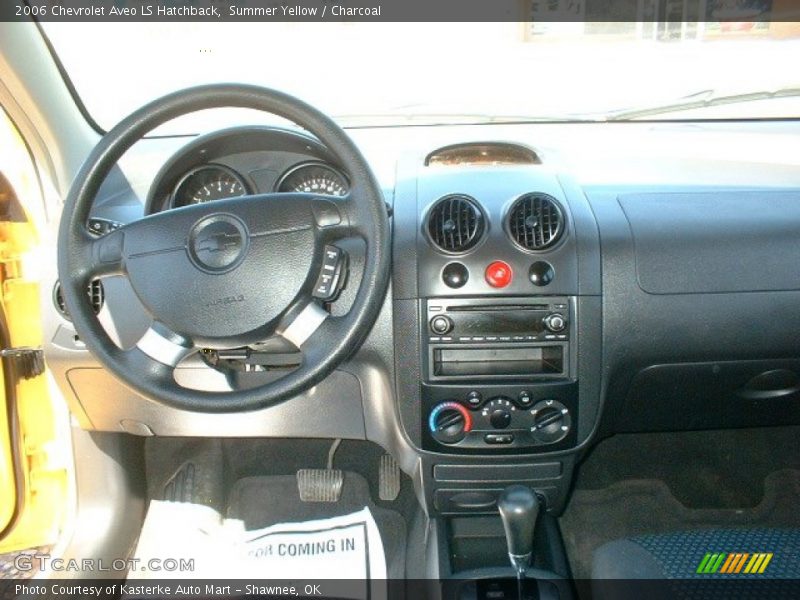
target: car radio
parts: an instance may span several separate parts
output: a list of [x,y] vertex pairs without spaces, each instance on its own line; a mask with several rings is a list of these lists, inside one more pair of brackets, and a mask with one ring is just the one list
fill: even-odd
[[430,381],[487,377],[495,378],[564,377],[568,370],[569,354],[567,350],[569,337],[570,306],[567,298],[530,299],[522,298],[456,298],[452,299],[427,299],[424,338],[427,342],[427,377]]
[[570,331],[575,331],[573,303],[568,297],[507,298],[429,298],[423,305],[422,335],[424,380],[421,384],[423,445],[428,449],[454,453],[538,451],[560,449],[574,443],[577,408],[577,383],[574,377],[574,358],[570,348]]

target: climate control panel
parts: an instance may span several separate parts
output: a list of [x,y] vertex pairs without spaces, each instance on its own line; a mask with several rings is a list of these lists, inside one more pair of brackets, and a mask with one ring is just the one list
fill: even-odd
[[549,385],[521,386],[507,386],[453,387],[423,386],[423,402],[426,414],[423,437],[427,449],[455,453],[542,451],[561,449],[575,442],[577,421],[576,382]]

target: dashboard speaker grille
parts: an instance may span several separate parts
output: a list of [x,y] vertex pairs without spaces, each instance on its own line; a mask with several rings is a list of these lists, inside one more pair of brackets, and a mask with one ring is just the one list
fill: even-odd
[[451,195],[438,200],[429,212],[427,224],[428,231],[431,241],[441,249],[447,252],[464,252],[474,247],[480,240],[483,235],[485,227],[485,221],[481,210],[476,201],[464,195]]
[[[98,314],[104,305],[104,289],[101,281],[97,279],[92,281],[87,290],[87,296],[95,313]],[[56,307],[59,313],[68,320],[72,320],[67,310],[63,296],[60,282],[57,282],[55,286],[53,296]]]
[[542,250],[553,246],[560,238],[564,230],[564,219],[562,211],[555,199],[548,195],[535,193],[523,196],[516,201],[509,212],[508,223],[509,233],[513,241],[523,248],[529,250]]

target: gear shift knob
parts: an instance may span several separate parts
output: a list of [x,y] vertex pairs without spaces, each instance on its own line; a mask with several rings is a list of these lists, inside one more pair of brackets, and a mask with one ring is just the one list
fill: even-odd
[[505,489],[501,494],[497,503],[505,531],[510,561],[519,574],[523,574],[531,563],[535,525],[540,507],[540,500],[530,488],[520,485],[514,485]]

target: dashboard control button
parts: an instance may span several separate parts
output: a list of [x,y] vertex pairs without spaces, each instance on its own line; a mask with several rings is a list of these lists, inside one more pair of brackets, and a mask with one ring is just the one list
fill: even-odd
[[502,434],[487,434],[484,436],[484,440],[487,444],[498,445],[511,444],[514,440],[514,435],[509,433]]
[[314,288],[313,297],[326,301],[334,300],[338,295],[342,288],[346,277],[347,265],[347,257],[346,253],[337,247],[332,245],[328,245],[324,247],[323,259],[321,269]]
[[463,287],[467,282],[469,278],[469,273],[467,269],[463,264],[456,262],[452,262],[445,266],[442,272],[442,278],[446,286],[456,289]]
[[531,282],[533,284],[540,287],[548,285],[554,279],[554,269],[547,261],[538,261],[533,263],[529,269],[528,275]]
[[528,390],[523,390],[518,394],[517,399],[517,403],[520,407],[525,408],[530,407],[533,403],[533,399],[531,394]]
[[538,443],[554,443],[559,441],[566,437],[570,430],[571,426],[571,416],[566,406],[557,400],[549,399],[538,403],[530,410],[533,417],[533,424],[530,428],[531,434]]
[[502,288],[508,286],[511,282],[513,278],[513,273],[509,264],[503,261],[495,261],[487,266],[485,273],[485,279],[490,286],[497,288]]
[[493,410],[490,416],[490,423],[494,429],[505,429],[510,425],[512,416],[509,410],[504,408],[500,408]]
[[476,407],[480,406],[483,400],[483,396],[479,391],[473,390],[468,393],[466,397],[466,401],[468,405],[472,407]]
[[443,315],[439,315],[432,318],[430,322],[430,328],[434,333],[442,335],[448,333],[452,330],[453,324],[452,320],[448,317]]
[[93,217],[88,220],[87,228],[90,233],[96,236],[102,236],[118,229],[123,225],[120,222],[98,217]]
[[566,321],[562,314],[557,313],[553,313],[544,318],[544,324],[548,331],[557,333],[563,331],[566,327]]
[[431,434],[438,442],[445,444],[454,444],[462,440],[465,436],[472,428],[472,416],[464,406],[456,402],[447,402],[441,403],[434,407],[430,414],[428,423]]
[[481,410],[483,418],[488,418],[491,427],[495,429],[505,429],[512,423],[512,411],[516,410],[510,399],[503,396],[498,396],[491,399],[487,405]]

